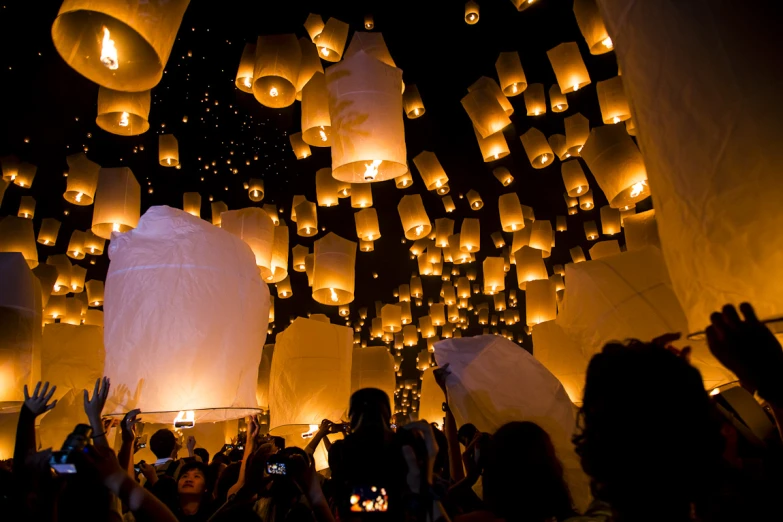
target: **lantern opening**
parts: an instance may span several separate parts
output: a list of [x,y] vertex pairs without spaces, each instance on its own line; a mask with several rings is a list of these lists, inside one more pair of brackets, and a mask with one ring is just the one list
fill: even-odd
[[609,49],[613,48],[613,42],[611,38],[612,37],[608,37],[601,42],[607,49]]
[[305,439],[313,437],[318,430],[319,426],[317,425],[310,424],[309,427],[309,431],[302,433],[301,436],[304,440]]
[[195,415],[193,410],[189,410],[187,411],[180,411],[175,418],[173,423],[174,427],[182,429],[187,428],[193,428],[195,425]]
[[277,97],[279,94],[278,90],[274,87],[272,87],[269,92],[269,95],[272,97]]
[[115,70],[119,68],[118,59],[118,53],[114,41],[110,37],[110,32],[108,28],[104,26],[103,28],[103,35],[100,59],[104,66],[111,70]]

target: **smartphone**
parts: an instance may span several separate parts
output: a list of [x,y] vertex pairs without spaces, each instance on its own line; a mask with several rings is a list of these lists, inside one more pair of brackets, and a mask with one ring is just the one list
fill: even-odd
[[287,475],[286,468],[286,464],[282,462],[268,462],[266,468],[267,474],[272,475]]
[[384,512],[388,511],[388,496],[385,488],[376,486],[361,486],[353,488],[353,491],[349,498],[350,512]]
[[138,449],[142,449],[147,447],[147,442],[148,438],[147,435],[141,435],[143,436],[138,436],[136,439],[136,445]]

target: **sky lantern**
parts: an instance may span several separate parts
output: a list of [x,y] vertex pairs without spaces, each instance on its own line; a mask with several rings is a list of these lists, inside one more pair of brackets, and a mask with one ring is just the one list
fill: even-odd
[[540,83],[534,83],[527,86],[529,87],[524,91],[524,98],[527,116],[537,116],[546,114],[547,110],[544,85]]
[[606,124],[616,124],[630,119],[631,115],[629,104],[625,94],[622,77],[617,76],[607,80],[597,82],[596,88],[603,121]]
[[281,280],[276,283],[277,294],[278,298],[283,299],[287,299],[292,297],[293,293],[289,275],[287,275]]
[[509,117],[493,91],[486,88],[478,88],[471,91],[465,96],[461,100],[462,105],[470,118],[477,132],[482,138],[486,138],[495,133],[502,130],[511,123]]
[[579,208],[583,210],[590,210],[594,208],[594,203],[592,190],[588,190],[580,195],[578,199],[579,204]]
[[566,139],[564,134],[554,134],[549,136],[547,140],[554,153],[561,161],[565,161],[566,159],[570,158],[570,154],[567,152],[566,143]]
[[428,236],[432,228],[421,198],[419,194],[405,195],[397,206],[406,239],[413,240]]
[[262,209],[253,207],[243,209],[227,211],[222,214],[222,229],[234,235],[244,241],[250,248],[254,255],[258,267],[267,273],[272,269],[272,252],[275,228],[270,219]]
[[140,186],[130,168],[126,167],[100,169],[94,204],[92,224],[92,232],[99,237],[106,239],[111,239],[112,232],[124,233],[136,227],[140,216]]
[[483,201],[479,193],[473,189],[472,189],[467,192],[466,196],[468,200],[471,210],[480,210],[483,206]]
[[373,206],[372,189],[372,184],[366,183],[357,183],[351,185],[351,208],[365,208]]
[[586,258],[583,250],[581,246],[576,246],[569,249],[569,253],[572,259],[572,262],[575,263],[585,262]]
[[297,234],[304,237],[311,237],[317,235],[318,231],[317,208],[316,203],[307,201],[306,200],[295,206],[296,214]]
[[60,254],[47,256],[46,264],[56,267],[57,273],[57,277],[52,290],[52,295],[66,295],[71,291],[70,287],[70,283],[72,276],[72,264],[66,255]]
[[309,253],[308,247],[301,245],[295,245],[292,249],[292,259],[293,267],[294,271],[299,272],[305,272],[305,258]]
[[516,265],[518,286],[520,290],[526,290],[526,282],[549,278],[543,260],[541,250],[528,246],[523,246],[514,253],[516,261]]
[[330,168],[323,168],[316,171],[315,180],[316,195],[318,206],[329,207],[339,204],[338,189],[337,181],[332,176],[332,172]]
[[369,346],[362,349],[354,349],[352,353],[351,376],[351,389],[352,393],[364,388],[372,388],[379,389],[387,394],[389,398],[393,399],[396,385],[395,370],[395,361],[385,346]]
[[567,151],[570,156],[580,156],[581,151],[590,134],[589,121],[582,114],[578,113],[564,119],[566,142],[566,147]]
[[552,112],[556,113],[565,112],[568,108],[568,104],[566,96],[562,93],[558,84],[554,84],[550,87],[549,92],[550,104]]
[[38,243],[48,246],[54,246],[56,242],[60,227],[61,227],[61,222],[52,218],[44,218],[41,223],[37,239]]
[[484,162],[490,162],[508,156],[510,153],[507,143],[502,131],[497,132],[488,136],[486,139],[482,137],[474,127],[474,130]]
[[464,16],[465,22],[469,25],[473,25],[478,23],[480,17],[479,12],[479,5],[473,0],[468,0],[465,5],[465,11]]
[[87,159],[86,155],[84,152],[67,156],[66,160],[69,166],[69,170],[67,180],[67,187],[63,197],[69,202],[76,205],[84,206],[92,204],[98,181],[98,174],[101,166]]
[[374,251],[374,241],[369,241],[359,239],[359,250],[362,252],[370,252]]
[[112,90],[101,86],[98,91],[98,105],[96,123],[99,127],[108,132],[116,135],[129,136],[142,134],[150,128],[148,120],[150,111],[151,95],[149,90],[138,92],[125,92]]
[[183,210],[188,213],[196,217],[200,217],[201,203],[201,195],[197,192],[184,192],[183,195]]
[[544,259],[550,256],[552,245],[552,238],[553,236],[551,222],[548,220],[536,220],[531,225],[530,241],[529,246],[542,251]]
[[546,167],[554,161],[554,154],[545,136],[537,129],[532,127],[521,136],[520,138],[531,165],[536,169],[541,169]]
[[598,55],[612,51],[614,47],[612,39],[609,36],[595,0],[574,0],[573,10],[576,20],[582,34],[586,41],[591,54]]
[[428,191],[429,190],[437,190],[447,184],[449,179],[439,161],[434,153],[429,151],[423,151],[412,159],[413,160]]
[[366,208],[354,214],[357,234],[360,240],[369,241],[375,241],[381,237],[376,209],[372,208]]
[[222,225],[222,220],[221,213],[228,211],[228,206],[223,202],[221,201],[211,202],[211,209],[212,223],[214,226],[221,227]]
[[562,232],[567,231],[567,223],[566,216],[565,216],[560,215],[556,216],[556,229],[558,232]]
[[322,72],[316,72],[304,86],[302,92],[301,120],[302,134],[303,141],[311,146],[320,147],[331,147],[331,121],[329,111],[329,100],[325,76]]
[[317,14],[310,13],[306,19],[303,25],[305,28],[312,41],[315,42],[316,37],[323,31],[325,25],[321,16]]
[[587,69],[583,61],[576,42],[563,42],[546,53],[554,70],[560,89],[563,94],[574,92],[591,83]]
[[255,99],[264,106],[272,108],[281,108],[291,106],[295,100],[297,91],[296,87],[302,58],[302,52],[298,41],[295,35],[291,34],[267,35],[258,37],[253,74],[253,85],[252,89]]
[[255,202],[259,202],[263,200],[265,194],[264,189],[264,183],[263,179],[251,178],[248,182],[248,196],[251,201]]
[[256,58],[256,44],[252,43],[246,43],[241,56],[235,80],[235,84],[237,88],[246,93],[253,93],[253,74]]
[[409,119],[415,119],[424,115],[425,109],[422,99],[417,86],[413,84],[410,84],[405,86],[405,91],[403,95],[403,102],[406,115]]
[[588,181],[578,160],[573,160],[562,163],[561,168],[561,172],[567,195],[573,197],[578,197],[586,193],[589,189]]
[[403,342],[405,346],[414,346],[418,344],[419,337],[416,325],[409,324],[404,326],[402,330],[403,336]]
[[621,230],[620,210],[607,205],[600,208],[600,216],[602,228],[602,233],[605,235],[613,235],[618,234]]
[[159,161],[160,165],[168,167],[175,167],[179,165],[179,157],[178,142],[176,138],[173,134],[161,134],[159,137]]
[[555,287],[553,282],[548,279],[543,279],[528,282],[526,287],[525,294],[526,325],[533,326],[543,322],[554,320],[557,315],[557,303]]
[[315,242],[314,251],[313,292],[313,299],[322,304],[335,306],[352,302],[354,298],[354,290],[356,243],[342,238],[331,232]]
[[91,280],[86,282],[85,286],[86,288],[88,299],[88,303],[90,307],[98,307],[103,305],[105,288],[104,282],[99,280]]
[[476,218],[463,218],[460,230],[458,245],[454,245],[462,252],[466,252],[473,253],[479,251],[480,247],[480,221]]
[[514,113],[513,107],[495,80],[486,76],[482,76],[478,80],[468,87],[469,92],[480,89],[484,89],[495,97],[507,115],[510,116]]
[[500,86],[505,96],[510,97],[517,96],[527,89],[527,82],[524,71],[522,67],[518,52],[514,51],[500,53],[495,65],[499,80]]
[[318,49],[320,58],[329,62],[338,62],[341,60],[349,30],[349,25],[335,18],[329,18],[321,31],[313,40]]
[[299,160],[308,158],[312,153],[309,145],[303,141],[301,132],[289,134],[289,140],[295,155]]
[[403,189],[407,188],[413,184],[413,179],[411,174],[406,164],[406,172],[403,174],[395,178],[395,186],[399,189]]
[[[78,265],[73,265],[71,273],[70,288],[71,292],[75,294],[79,294],[83,292],[86,278],[86,268]],[[86,300],[81,300],[80,309],[80,315],[83,314],[87,307],[88,306]]]
[[82,231],[74,230],[71,235],[67,249],[67,256],[77,260],[84,259],[85,255],[84,250],[84,245],[85,233]]
[[35,214],[36,202],[33,197],[28,195],[20,196],[20,201],[17,215],[21,218],[29,219],[33,219]]
[[504,261],[502,257],[486,257],[483,263],[484,295],[494,295],[497,293],[505,290],[505,278]]
[[594,261],[601,258],[616,255],[621,253],[621,249],[617,240],[606,240],[604,241],[600,241],[594,244],[589,250],[590,259]]
[[[280,224],[274,228],[274,232],[272,248],[271,267],[269,271],[261,267],[261,276],[266,283],[276,283],[286,278],[288,274],[289,231],[287,226]],[[307,256],[305,260],[307,264]]]
[[400,332],[402,329],[402,320],[401,316],[402,312],[400,306],[392,304],[386,304],[382,309],[382,328],[384,332]]
[[599,236],[598,230],[595,221],[590,220],[583,223],[586,239],[591,240],[596,240]]
[[[447,218],[439,218],[435,220],[435,227],[436,237],[435,242],[438,247],[444,247],[448,246],[448,237],[453,234],[454,224],[454,220]],[[440,251],[438,251],[438,262],[440,257]]]

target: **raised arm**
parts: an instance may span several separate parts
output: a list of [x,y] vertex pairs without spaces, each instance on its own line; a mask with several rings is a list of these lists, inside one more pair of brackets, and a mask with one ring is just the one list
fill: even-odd
[[55,391],[57,386],[49,387],[49,381],[43,384],[39,381],[30,396],[27,385],[24,386],[24,395],[25,399],[20,412],[16,433],[16,438],[13,457],[14,461],[13,472],[15,483],[18,486],[25,484],[27,479],[25,463],[29,455],[35,453],[35,419],[42,414],[51,410],[56,406],[57,401],[49,402]]
[[121,468],[125,470],[131,478],[135,479],[135,474],[133,468],[133,460],[134,448],[136,437],[135,425],[142,420],[136,416],[140,413],[140,409],[135,409],[126,413],[120,424],[122,439],[122,444],[120,449],[118,458]]
[[93,444],[109,447],[109,444],[101,417],[104,406],[107,399],[110,387],[110,382],[109,378],[105,376],[101,379],[96,380],[91,400],[87,390],[84,390],[84,409],[89,421],[93,434],[92,436]]
[[457,432],[456,422],[448,403],[448,393],[446,383],[447,378],[450,374],[447,364],[433,371],[433,375],[437,383],[443,391],[446,405],[444,413],[445,415],[444,432],[448,446],[449,469],[451,478],[453,482],[457,482],[465,478]]

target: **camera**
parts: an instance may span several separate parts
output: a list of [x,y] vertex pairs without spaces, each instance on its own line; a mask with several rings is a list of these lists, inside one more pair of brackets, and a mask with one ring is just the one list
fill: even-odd
[[135,441],[135,445],[137,449],[143,449],[147,447],[148,436],[147,435],[143,435],[141,436],[137,436]]
[[73,459],[74,454],[82,452],[87,447],[92,430],[90,426],[85,424],[78,424],[72,433],[68,435],[60,451],[52,452],[49,463],[51,468],[57,475],[70,474],[76,474],[77,470],[74,464]]
[[286,464],[283,462],[278,463],[276,462],[268,462],[266,466],[266,470],[267,474],[272,475],[286,475]]
[[354,488],[349,498],[350,512],[384,512],[388,511],[388,496],[385,488],[376,486],[359,486]]
[[134,465],[134,471],[136,475],[139,475],[141,472],[141,466],[147,463],[143,460],[141,460],[138,464]]
[[[279,452],[270,456],[267,462],[266,469],[267,474],[272,475],[290,475],[296,477],[303,473],[308,463],[307,459],[310,458],[300,448],[287,448]],[[298,456],[302,458],[294,458]]]

